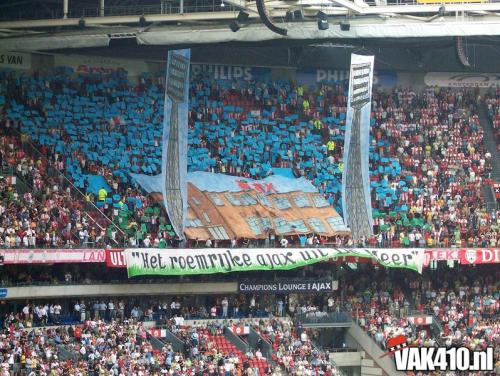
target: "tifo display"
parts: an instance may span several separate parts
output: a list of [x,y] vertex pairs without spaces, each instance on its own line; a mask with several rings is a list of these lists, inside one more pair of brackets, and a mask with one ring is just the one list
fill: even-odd
[[[189,64],[190,51],[169,51],[168,75],[125,71],[108,66],[104,69],[59,67],[38,72],[0,70],[0,230],[1,298],[0,374],[64,376],[96,375],[153,376],[165,374],[180,376],[344,376],[348,373],[397,375],[391,357],[397,345],[424,348],[459,347],[492,353],[499,371],[499,217],[495,200],[498,155],[490,152],[498,147],[499,90],[379,87],[370,85],[373,77],[384,80],[384,72],[374,72],[373,58],[362,56],[354,59],[351,75],[318,73],[316,78],[297,69],[297,76],[277,79],[275,70],[265,68],[213,69]],[[146,70],[147,63],[133,65]]]
[[[26,194],[12,194],[17,189],[4,181],[1,186],[2,198],[22,211],[23,229],[18,235],[12,225],[12,209],[2,218],[2,244],[7,247],[23,247],[76,245],[116,247],[126,241],[130,247],[172,247],[180,244],[161,206],[132,182],[129,173],[158,174],[160,170],[163,79],[143,73],[138,83],[129,82],[124,71],[75,75],[66,67],[49,73],[17,76],[14,72],[2,73],[1,102],[4,109],[2,117],[2,164],[13,167],[32,190]],[[482,103],[473,89],[432,89],[420,91],[395,89],[390,93],[374,89],[371,122],[370,155],[370,181],[375,235],[370,238],[323,238],[321,223],[316,226],[313,217],[303,219],[308,233],[314,232],[313,241],[343,245],[365,245],[390,247],[421,246],[496,247],[498,240],[497,217],[486,210],[481,188],[492,168],[492,156],[485,148],[476,107]],[[202,75],[191,78],[190,92],[188,169],[232,174],[246,178],[262,178],[273,173],[291,173],[308,179],[338,213],[343,213],[340,202],[343,142],[347,99],[345,82],[321,86],[314,90],[288,82],[238,81],[235,87],[231,81],[211,79]],[[210,246],[236,241],[239,245],[252,244],[269,231],[266,221],[251,221],[253,238],[232,238],[226,230],[217,226],[189,239],[190,246],[211,240]],[[289,236],[302,227],[284,219],[270,224],[276,232],[267,234],[271,246],[282,239],[300,245],[304,236]],[[486,99],[493,117],[496,110],[493,91]],[[194,232],[200,224],[188,217],[186,230]],[[28,204],[37,206],[37,212],[22,209]],[[191,200],[190,207],[195,208],[197,203]]]

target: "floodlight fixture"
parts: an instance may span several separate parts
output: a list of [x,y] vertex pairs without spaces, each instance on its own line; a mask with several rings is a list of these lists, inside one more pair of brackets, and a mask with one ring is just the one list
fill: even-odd
[[317,14],[317,19],[318,29],[321,30],[327,30],[329,27],[328,19],[326,14],[324,12],[320,11]]
[[342,21],[340,24],[340,29],[343,31],[349,31],[350,29],[350,23],[347,21]]
[[244,25],[241,25],[247,22],[249,18],[249,14],[243,11],[240,11],[236,19],[229,24],[229,29],[230,27],[231,31],[236,32]]

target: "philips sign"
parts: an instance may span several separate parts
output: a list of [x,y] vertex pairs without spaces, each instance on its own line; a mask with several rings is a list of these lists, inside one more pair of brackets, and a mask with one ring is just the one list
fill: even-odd
[[194,76],[202,74],[207,74],[211,78],[217,80],[240,80],[249,81],[257,78],[261,79],[267,75],[270,79],[271,73],[271,69],[265,68],[222,65],[193,64],[191,65],[191,74]]

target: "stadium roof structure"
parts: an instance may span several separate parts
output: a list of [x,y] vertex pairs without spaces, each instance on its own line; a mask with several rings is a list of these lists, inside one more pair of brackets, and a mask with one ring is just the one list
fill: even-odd
[[[469,0],[465,2],[454,0],[371,0],[367,2],[360,0],[137,0],[120,1],[114,0],[28,0],[0,1],[0,50],[48,50],[68,48],[105,47],[114,39],[135,39],[139,45],[191,45],[226,42],[257,42],[269,40],[332,40],[472,36],[500,36],[500,2],[484,0]],[[229,23],[238,20],[239,11],[244,12],[244,24],[238,25],[236,33],[230,30]],[[280,29],[287,31],[285,36],[266,27],[264,17]],[[330,25],[321,31],[318,26],[318,11]],[[258,1],[265,10],[265,15],[259,14]]]

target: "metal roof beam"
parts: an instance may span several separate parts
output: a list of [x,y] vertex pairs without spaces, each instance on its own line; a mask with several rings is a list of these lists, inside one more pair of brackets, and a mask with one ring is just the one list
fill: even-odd
[[353,2],[349,0],[329,0],[333,3],[341,6],[357,14],[360,14],[364,8],[359,6]]
[[[207,12],[176,14],[171,14],[145,15],[146,22],[168,22],[199,21],[233,19],[237,16],[238,12],[232,11],[224,12]],[[74,18],[62,19],[57,19],[28,20],[16,21],[4,21],[0,22],[0,29],[23,29],[78,26],[80,18]],[[141,16],[137,15],[129,16],[116,16],[94,17],[84,18],[86,26],[107,25],[114,25],[138,23]]]
[[[361,7],[348,0],[330,0],[328,7],[320,0],[302,0],[297,6],[293,6],[288,3],[280,1],[272,1],[268,4],[272,17],[282,17],[287,9],[291,7],[302,7],[306,15],[312,16],[314,11],[319,9],[330,15],[344,15],[349,12],[361,15],[375,15],[393,14],[397,15],[410,14],[437,14],[442,4],[427,4],[399,6],[395,5],[373,6]],[[173,22],[194,22],[224,20],[231,20],[237,17],[239,11],[224,11],[220,12],[204,12],[194,13],[145,15],[146,22],[150,23]],[[78,27],[79,18],[69,18],[67,19],[53,19],[4,21],[0,21],[0,29],[26,29],[68,27]],[[445,4],[446,13],[463,12],[467,13],[488,12],[500,12],[500,2],[494,3],[467,3]],[[136,15],[118,16],[92,17],[85,18],[85,25],[90,28],[99,25],[139,24],[140,16]],[[251,18],[259,18],[253,5],[245,0],[226,0],[228,3],[249,11]]]
[[422,13],[438,13],[440,7],[444,5],[446,12],[463,12],[488,11],[500,11],[500,2],[495,3],[479,3],[475,4],[469,3],[438,4],[427,4],[413,5],[397,6],[393,5],[377,6],[371,6],[366,8],[362,8],[360,14],[367,15],[372,15],[384,13],[409,14]]
[[246,0],[223,0],[227,3],[243,10],[246,10],[255,14],[258,15],[258,12],[255,5],[255,1],[251,6]]

